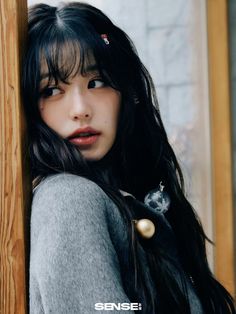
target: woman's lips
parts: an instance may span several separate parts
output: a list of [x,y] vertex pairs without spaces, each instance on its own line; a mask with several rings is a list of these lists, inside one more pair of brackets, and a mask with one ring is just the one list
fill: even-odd
[[76,145],[81,146],[88,146],[94,144],[97,140],[100,134],[90,134],[92,135],[81,137],[83,136],[79,137],[76,137],[69,139],[70,142]]

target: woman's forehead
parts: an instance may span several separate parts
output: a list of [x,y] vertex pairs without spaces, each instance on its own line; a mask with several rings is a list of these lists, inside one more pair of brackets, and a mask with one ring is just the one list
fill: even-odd
[[88,49],[82,51],[80,47],[77,47],[69,45],[62,45],[62,47],[57,47],[53,46],[48,49],[44,51],[41,51],[40,56],[40,73],[41,79],[46,77],[50,74],[58,74],[64,76],[74,76],[79,73],[85,73],[94,71],[98,70],[95,58],[93,53]]

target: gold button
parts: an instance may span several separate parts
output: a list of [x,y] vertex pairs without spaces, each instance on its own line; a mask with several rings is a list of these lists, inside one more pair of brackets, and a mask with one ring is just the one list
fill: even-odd
[[143,238],[148,239],[152,237],[154,235],[155,231],[155,226],[153,222],[151,220],[147,219],[142,219],[138,220],[135,220],[135,224],[136,228],[140,234]]

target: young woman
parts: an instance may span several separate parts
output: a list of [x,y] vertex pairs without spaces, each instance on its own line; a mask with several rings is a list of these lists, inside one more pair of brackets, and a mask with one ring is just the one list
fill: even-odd
[[204,313],[235,313],[232,297],[213,276],[207,262],[205,247],[206,236],[194,211],[184,195],[183,178],[174,153],[169,144],[161,119],[152,80],[138,57],[131,41],[125,33],[111,22],[101,11],[87,4],[69,2],[56,7],[40,4],[29,9],[29,34],[23,69],[23,95],[29,130],[32,177],[34,185],[31,220],[30,283],[30,313],[43,313],[64,314],[81,313],[85,314],[100,313],[110,309],[121,312],[133,313],[137,311],[147,314]]

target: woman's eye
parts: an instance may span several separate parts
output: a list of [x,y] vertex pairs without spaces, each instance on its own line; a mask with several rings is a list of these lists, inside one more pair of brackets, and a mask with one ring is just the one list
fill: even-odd
[[53,96],[55,96],[61,93],[61,90],[59,88],[54,86],[55,87],[48,87],[42,90],[41,95],[41,96],[45,98]]
[[105,84],[103,80],[101,79],[95,79],[91,80],[88,84],[88,88],[100,88],[105,86]]

